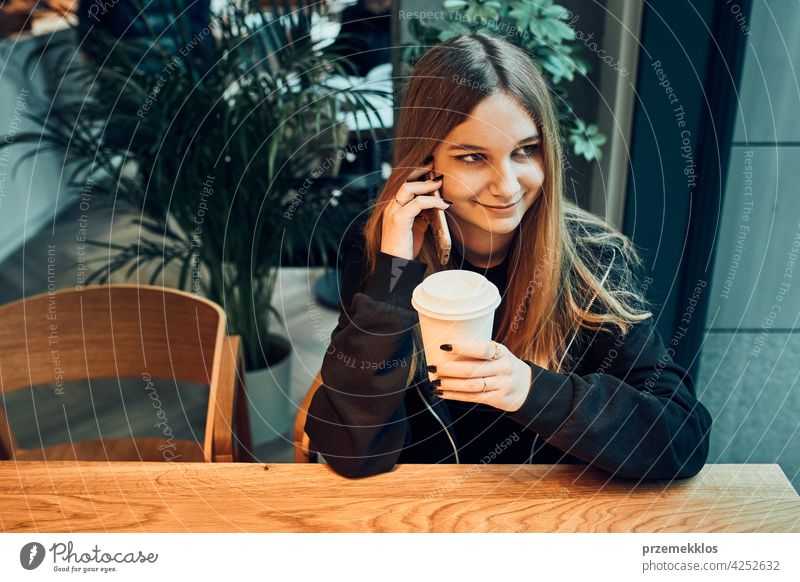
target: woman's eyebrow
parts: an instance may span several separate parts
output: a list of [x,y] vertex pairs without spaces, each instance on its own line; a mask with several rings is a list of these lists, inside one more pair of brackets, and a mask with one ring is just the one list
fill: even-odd
[[[447,151],[456,150],[474,150],[476,151],[486,149],[482,146],[467,144],[454,144],[447,148]],[[517,143],[518,146],[525,143],[539,141],[541,139],[539,135],[535,135],[527,137],[521,140]]]

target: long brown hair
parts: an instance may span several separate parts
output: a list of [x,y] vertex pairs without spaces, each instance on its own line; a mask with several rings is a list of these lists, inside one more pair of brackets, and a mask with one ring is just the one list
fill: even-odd
[[[566,201],[563,196],[563,164],[559,125],[549,87],[539,68],[524,51],[499,38],[480,33],[455,36],[426,52],[416,64],[406,87],[393,141],[393,172],[384,185],[364,229],[369,272],[373,272],[381,243],[383,210],[417,166],[428,160],[435,149],[457,125],[463,123],[481,100],[499,91],[515,99],[530,115],[542,137],[545,180],[540,195],[522,219],[509,252],[508,288],[496,317],[500,318],[496,338],[518,357],[555,371],[576,325],[593,330],[612,331],[607,324],[626,334],[629,325],[650,317],[630,267],[640,262],[630,241],[599,218]],[[427,263],[426,275],[459,265],[439,265],[429,229],[417,260]],[[409,380],[424,363],[419,332],[414,328],[414,356]],[[604,285],[599,284],[612,259],[616,263],[615,275]]]

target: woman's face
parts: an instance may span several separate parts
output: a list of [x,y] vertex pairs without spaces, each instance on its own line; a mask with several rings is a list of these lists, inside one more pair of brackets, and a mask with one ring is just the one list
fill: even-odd
[[469,119],[456,127],[434,151],[434,168],[437,173],[443,173],[442,196],[454,203],[446,213],[464,237],[486,233],[497,235],[512,233],[519,225],[525,212],[531,207],[539,195],[545,178],[541,137],[534,122],[515,100],[503,94],[495,94],[485,98],[477,105]]

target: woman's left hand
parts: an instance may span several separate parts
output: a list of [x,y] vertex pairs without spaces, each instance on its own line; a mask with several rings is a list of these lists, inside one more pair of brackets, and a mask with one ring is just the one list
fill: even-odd
[[532,371],[530,366],[518,358],[504,345],[494,341],[465,344],[452,343],[451,353],[465,359],[450,361],[437,365],[434,375],[441,383],[437,386],[434,382],[434,388],[441,391],[440,398],[486,404],[508,412],[514,412],[521,408],[531,389]]

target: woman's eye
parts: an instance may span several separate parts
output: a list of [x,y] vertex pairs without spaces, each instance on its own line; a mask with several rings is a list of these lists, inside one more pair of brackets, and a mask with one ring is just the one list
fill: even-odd
[[[535,156],[539,148],[539,144],[529,144],[518,149],[517,152],[523,152],[518,154],[515,152],[514,156],[521,156],[527,158]],[[466,164],[474,164],[483,159],[484,159],[483,154],[474,153],[457,156],[454,158]]]
[[526,157],[532,157],[537,153],[538,149],[538,144],[531,144],[524,146],[518,150],[524,152],[522,155]]
[[481,154],[467,154],[460,156],[456,156],[456,160],[457,159],[465,163],[470,164],[476,163],[480,160],[473,158],[482,158]]

